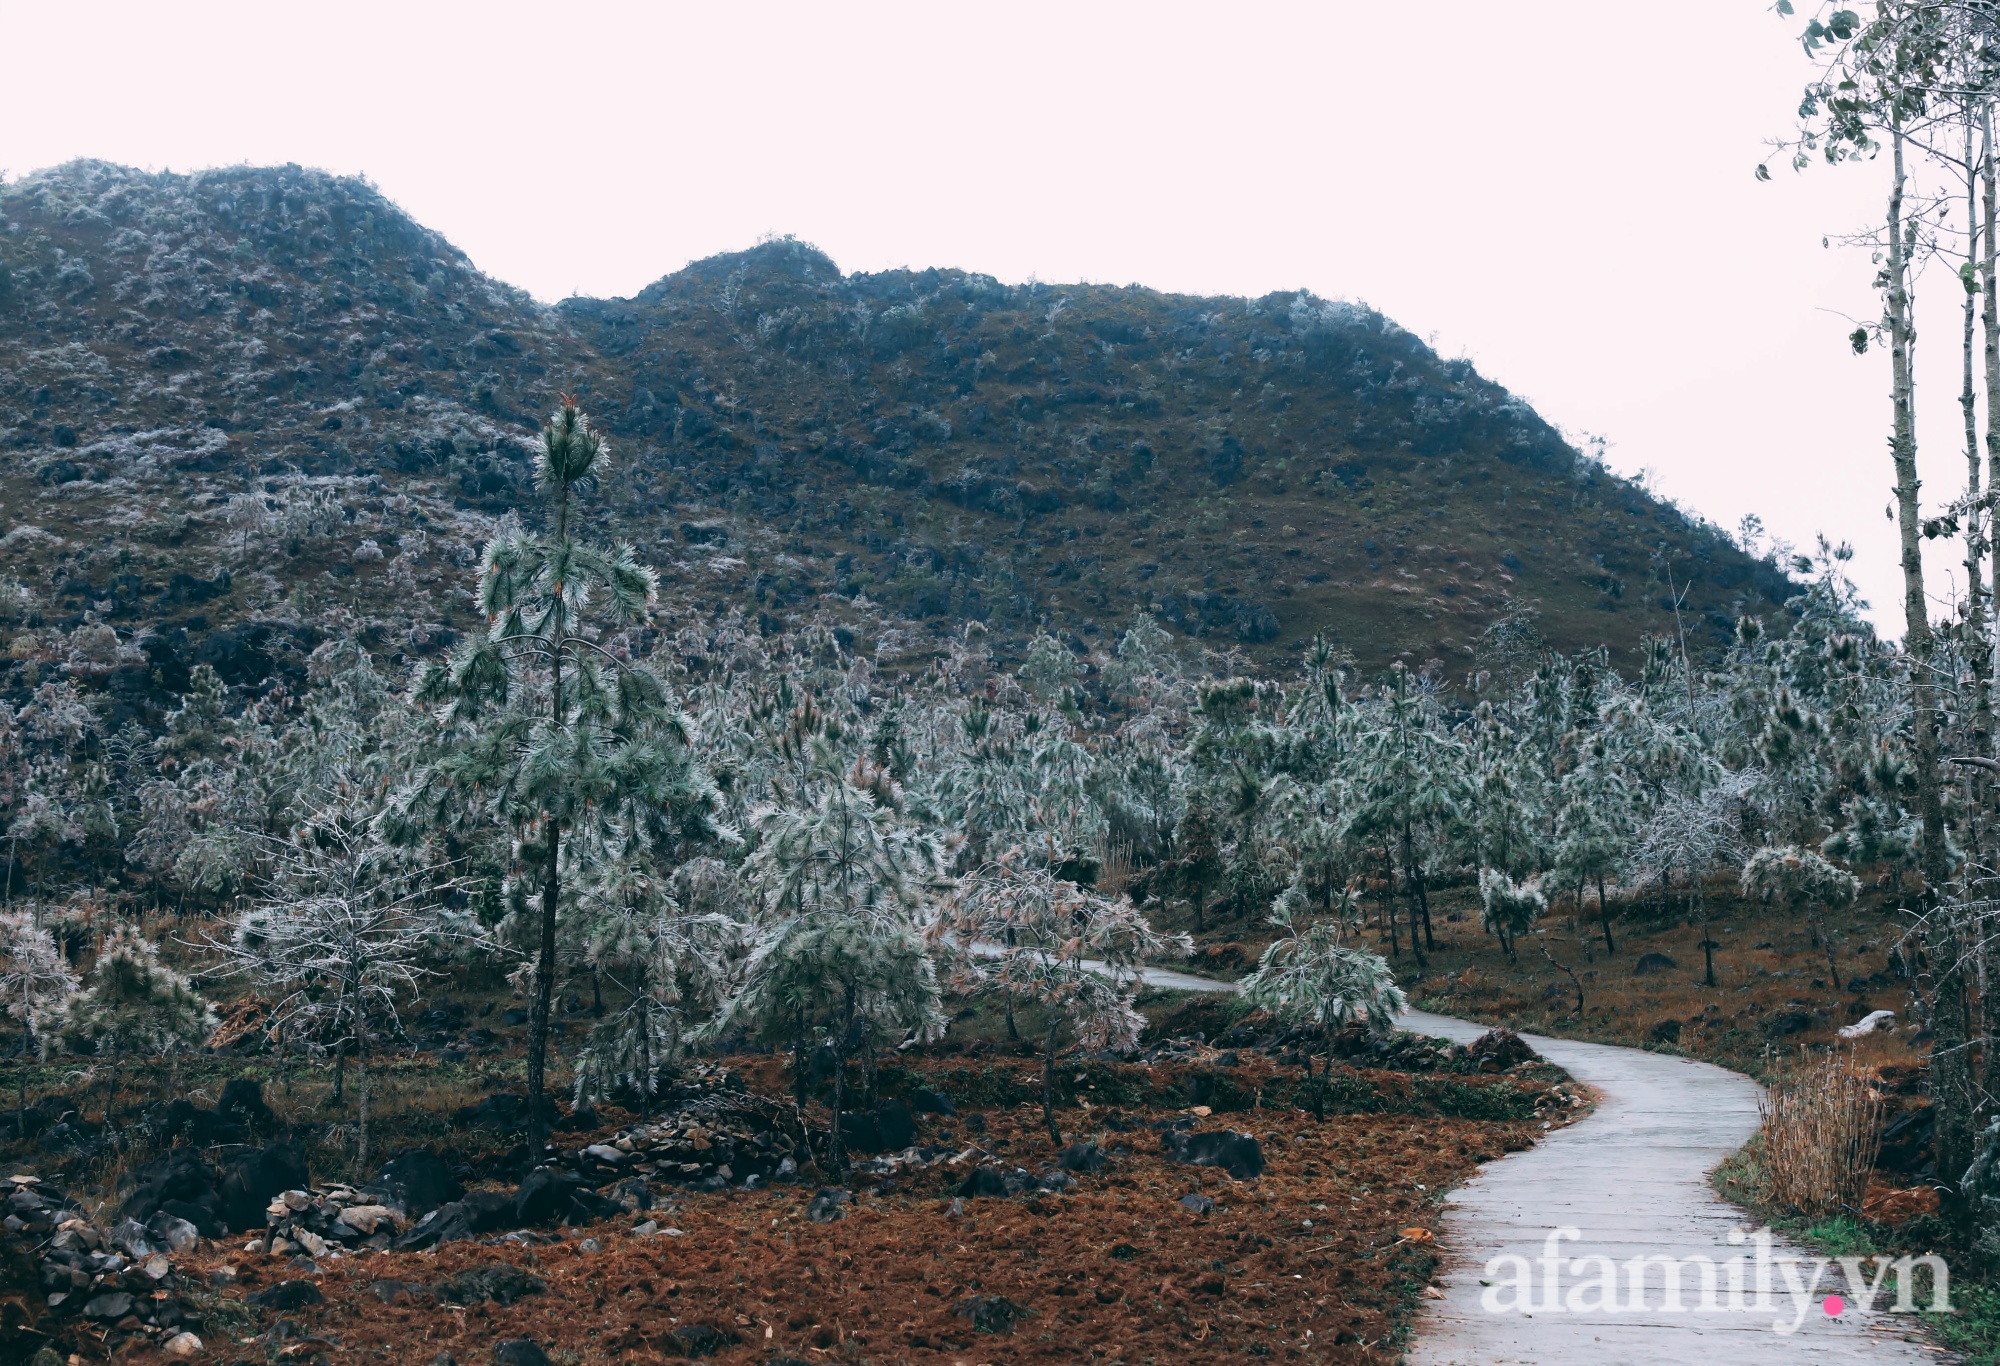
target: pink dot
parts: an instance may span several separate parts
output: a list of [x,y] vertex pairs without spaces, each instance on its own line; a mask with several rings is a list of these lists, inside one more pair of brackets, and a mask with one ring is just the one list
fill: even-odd
[[1844,1311],[1845,1303],[1841,1295],[1828,1295],[1823,1302],[1824,1312],[1830,1317],[1839,1315]]

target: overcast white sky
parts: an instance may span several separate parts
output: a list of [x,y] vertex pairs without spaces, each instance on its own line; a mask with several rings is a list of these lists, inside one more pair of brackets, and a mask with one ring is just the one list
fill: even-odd
[[[1886,359],[1849,355],[1850,316],[1874,316],[1866,258],[1820,240],[1875,219],[1883,179],[1875,166],[1753,180],[1766,137],[1785,133],[1809,66],[1765,0],[1693,0],[1668,8],[1585,0],[1227,5],[1150,3],[834,4],[47,4],[0,0],[12,63],[0,91],[0,166],[15,175],[82,155],[159,168],[294,161],[366,176],[491,273],[549,300],[571,293],[629,294],[689,260],[786,232],[817,243],[847,271],[940,264],[1018,280],[1136,282],[1172,290],[1253,295],[1286,287],[1366,301],[1525,396],[1570,433],[1608,436],[1615,468],[1657,471],[1657,488],[1728,527],[1749,512],[1801,545],[1821,531],[1856,544],[1857,574],[1883,625],[1901,634],[1886,447]],[[1955,437],[1955,286],[1938,271],[1926,298],[1923,436],[1931,502],[1964,480]],[[1938,553],[1933,583],[1943,597],[1950,553]]]

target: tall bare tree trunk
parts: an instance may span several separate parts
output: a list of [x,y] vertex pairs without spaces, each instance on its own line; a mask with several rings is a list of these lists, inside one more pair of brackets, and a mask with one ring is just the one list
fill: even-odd
[[1982,444],[1979,436],[1975,382],[1975,330],[1978,295],[1977,269],[1982,250],[1977,178],[1973,172],[1975,153],[1973,121],[1968,115],[1964,132],[1967,185],[1966,203],[1968,234],[1962,314],[1962,381],[1960,397],[1967,468],[1964,533],[1967,598],[1964,615],[1966,653],[1972,674],[1973,702],[1970,741],[1974,755],[1988,755],[1991,734],[1990,653],[1982,647],[1987,637],[1987,603],[1983,566],[1987,548],[1983,503]]
[[541,901],[541,933],[535,980],[535,994],[531,1005],[527,1051],[527,1084],[529,1104],[528,1145],[531,1164],[540,1163],[551,1127],[545,1088],[546,1058],[556,965],[556,934],[560,889],[559,866],[561,829],[552,812],[548,817],[545,851],[547,863]]
[[1970,1162],[1972,1098],[1960,937],[1942,900],[1950,879],[1939,769],[1939,715],[1933,639],[1923,578],[1913,363],[1916,335],[1910,293],[1910,244],[1903,216],[1906,185],[1906,139],[1899,116],[1891,121],[1892,183],[1888,206],[1885,317],[1889,332],[1892,372],[1892,453],[1906,624],[1905,651],[1910,671],[1914,779],[1923,839],[1921,870],[1925,879],[1926,943],[1934,1035],[1930,1066],[1930,1082],[1937,1118],[1934,1152],[1949,1216],[1964,1221],[1956,1181]]
[[1063,1135],[1054,1118],[1054,1081],[1056,1046],[1061,1017],[1061,1011],[1051,1008],[1044,1045],[1044,1062],[1042,1084],[1042,1103],[1045,1125],[1054,1145],[1060,1148],[1063,1143]]
[[[1986,412],[1985,446],[1987,498],[2000,486],[2000,390],[2000,299],[1996,299],[2000,262],[2000,176],[1996,171],[1991,102],[1983,102],[1979,111],[1980,136],[1977,171],[1980,199],[1980,224],[1977,266],[1980,288]],[[2000,1010],[2000,975],[2000,952],[1990,931],[1979,934],[1982,958],[1981,1029],[1984,1043],[1981,1094],[1986,1098],[2000,1097]],[[1992,688],[2000,673],[2000,631],[1994,631],[1991,613],[2000,595],[2000,555],[1989,542],[1988,641],[1971,641],[1968,648],[1986,664],[1979,704],[1983,708],[1985,755],[1990,755],[1992,743]],[[1997,863],[1990,819],[1980,859],[1989,873]],[[1980,795],[1992,792],[1991,779],[1975,768],[1973,780]],[[1989,539],[2000,510],[1988,508]]]

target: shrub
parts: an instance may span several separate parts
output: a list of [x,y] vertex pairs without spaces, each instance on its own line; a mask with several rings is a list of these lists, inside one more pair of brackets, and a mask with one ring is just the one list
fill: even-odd
[[1760,1103],[1765,1169],[1772,1203],[1806,1216],[1821,1216],[1860,1205],[1879,1147],[1881,1098],[1852,1055],[1836,1051],[1810,1061],[1779,1078]]

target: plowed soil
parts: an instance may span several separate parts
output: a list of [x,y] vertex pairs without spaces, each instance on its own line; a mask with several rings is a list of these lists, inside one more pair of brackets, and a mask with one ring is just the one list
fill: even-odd
[[[429,1363],[446,1351],[462,1366],[490,1362],[496,1341],[529,1337],[561,1364],[674,1361],[697,1349],[716,1362],[1233,1362],[1279,1358],[1334,1362],[1389,1362],[1436,1261],[1430,1231],[1442,1192],[1485,1160],[1528,1145],[1544,1126],[1536,1119],[1482,1121],[1409,1113],[1330,1114],[1323,1123],[1292,1107],[1196,1118],[1198,1127],[1255,1132],[1269,1164],[1256,1182],[1167,1161],[1151,1128],[1106,1128],[1106,1109],[1059,1111],[1068,1138],[1095,1138],[1113,1157],[1105,1171],[1079,1174],[1073,1193],[952,1201],[971,1163],[938,1165],[871,1188],[859,1177],[848,1217],[821,1225],[803,1217],[813,1181],[756,1192],[680,1193],[648,1213],[550,1233],[551,1242],[457,1242],[426,1253],[366,1252],[325,1261],[316,1277],[326,1302],[288,1315],[294,1326],[270,1330],[278,1315],[253,1309],[235,1340],[209,1339],[209,1360]],[[428,1287],[463,1269],[507,1261],[544,1278],[548,1289],[506,1305],[453,1306],[379,1285],[387,1280]],[[978,1142],[1001,1163],[1042,1170],[1054,1154],[1036,1105],[991,1108]],[[299,1273],[279,1259],[240,1251],[240,1244],[204,1244],[191,1275],[233,1263],[238,1282],[219,1294],[231,1300]],[[1409,1095],[1408,1076],[1353,1072],[1344,1095]],[[924,1118],[922,1140],[970,1138],[965,1116]],[[1514,1076],[1473,1079],[1469,1084],[1539,1095],[1550,1083]],[[1234,1074],[1247,1086],[1282,1080],[1265,1062],[1247,1062]],[[1188,1112],[1127,1107],[1122,1118],[1136,1126]],[[1013,1309],[1011,1329],[982,1332],[973,1313],[995,1328],[994,1296]],[[1195,1214],[1180,1199],[1197,1190],[1214,1199],[1212,1211]],[[632,1233],[647,1216],[680,1233]]]

